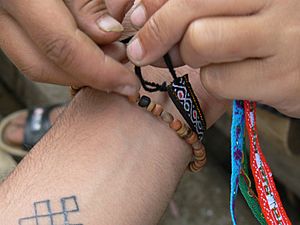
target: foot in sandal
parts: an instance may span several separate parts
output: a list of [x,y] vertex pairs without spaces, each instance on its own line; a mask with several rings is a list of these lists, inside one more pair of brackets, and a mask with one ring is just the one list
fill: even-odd
[[39,140],[49,129],[64,108],[62,105],[54,105],[46,107],[37,107],[30,110],[24,110],[16,112],[8,116],[1,121],[0,126],[1,139],[0,142],[0,151],[5,151],[13,155],[23,157]]

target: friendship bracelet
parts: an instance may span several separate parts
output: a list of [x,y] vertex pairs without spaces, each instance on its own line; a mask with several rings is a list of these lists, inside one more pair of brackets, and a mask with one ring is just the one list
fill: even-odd
[[198,136],[187,124],[183,122],[178,119],[175,119],[173,115],[169,112],[165,110],[161,105],[153,102],[150,97],[143,95],[141,98],[138,94],[137,96],[132,96],[128,97],[129,102],[135,103],[140,107],[151,113],[156,117],[168,124],[170,128],[176,132],[178,136],[184,140],[187,144],[191,145],[192,149],[193,156],[193,160],[189,163],[188,168],[191,172],[198,172],[203,168],[206,163],[206,153],[205,148]]
[[[252,212],[260,224],[283,225],[290,225],[291,223],[280,199],[280,197],[275,184],[271,170],[266,160],[260,145],[256,123],[256,103],[251,101],[239,101],[235,100],[233,106],[233,115],[231,135],[232,137],[232,163],[231,202],[230,206],[233,224],[236,224],[234,212],[235,203],[234,201],[237,194],[237,186],[239,186],[241,191],[249,206]],[[247,151],[244,145],[245,127],[248,134],[250,148],[249,151],[250,165],[251,171],[249,168]],[[251,178],[253,178],[255,186],[256,192],[253,191],[251,187]]]

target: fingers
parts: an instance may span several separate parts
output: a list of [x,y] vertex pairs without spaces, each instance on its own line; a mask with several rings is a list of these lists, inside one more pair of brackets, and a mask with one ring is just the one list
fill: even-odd
[[180,47],[181,57],[185,63],[195,68],[212,63],[230,62],[237,61],[247,58],[260,57],[260,58],[270,56],[276,51],[274,47],[276,42],[277,37],[271,34],[270,33],[269,29],[263,29],[263,24],[254,15],[249,17],[223,17],[200,19],[195,21],[190,25],[181,42]]
[[119,38],[123,30],[123,26],[118,21],[108,14],[105,3],[101,3],[101,1],[95,0],[91,1],[87,0],[70,0],[65,2],[72,13],[76,21],[79,28],[83,31],[93,40],[98,44],[102,45],[113,42]]
[[[175,67],[179,67],[185,65],[186,65],[183,61],[181,56],[180,54],[180,50],[178,45],[176,45],[171,49],[170,49],[168,53],[172,61],[173,66]],[[164,68],[167,67],[166,63],[164,59],[165,58],[160,58],[159,60],[151,64],[156,67],[160,67]]]
[[26,31],[30,36],[33,41],[46,56],[60,68],[78,80],[87,85],[100,90],[114,91],[121,94],[128,95],[135,94],[139,88],[139,84],[137,78],[126,68],[111,58],[105,55],[91,39],[87,37],[84,33],[77,29],[76,24],[63,2],[59,1],[37,1],[31,0],[24,2],[22,1],[12,0],[10,1],[3,1],[3,6],[18,22]]
[[148,18],[154,14],[157,10],[165,4],[168,0],[141,0],[135,7],[130,17],[131,22],[134,26],[139,28],[143,26],[146,22]]
[[[201,80],[203,85],[208,92],[219,98],[231,99],[251,100],[269,104],[274,101],[274,95],[281,84],[279,84],[283,81],[276,76],[273,76],[279,72],[274,69],[274,71],[270,71],[269,66],[265,60],[257,59],[250,59],[245,61],[232,63],[216,64],[201,68]],[[263,98],[264,102],[261,102]]]
[[295,96],[299,96],[300,91],[299,72],[297,71],[287,71],[285,66],[278,66],[283,59],[277,56],[266,59],[251,59],[240,62],[221,64],[210,65],[201,69],[201,81],[207,92],[220,99],[231,99],[250,100],[272,106],[284,114],[294,117],[299,117],[299,112],[300,106],[299,101],[295,101]]
[[151,63],[162,56],[175,44],[179,42],[189,25],[192,21],[203,17],[222,16],[228,16],[247,15],[256,13],[264,7],[266,0],[245,0],[241,1],[231,0],[192,0],[190,1],[175,0],[164,3],[166,4],[154,14],[138,33],[136,37],[128,47],[128,54],[130,59],[137,65],[143,65]]
[[[131,9],[133,5],[135,0],[105,0],[105,2],[107,9],[110,14],[111,15],[119,21],[122,21],[124,18],[127,12]],[[100,0],[102,1],[104,0]]]
[[88,36],[96,42],[96,43],[101,45],[110,43],[117,40],[121,35],[121,33],[124,29],[121,23],[125,15],[124,14],[127,9],[125,8],[133,4],[128,0],[119,1],[117,2],[109,1],[110,7],[114,10],[108,10],[107,5],[103,0],[65,0],[66,4],[72,13],[80,29],[85,32]]
[[122,63],[128,62],[128,59],[126,53],[126,47],[123,43],[119,42],[114,42],[114,43],[107,45],[101,47],[101,48],[105,54],[118,61]]
[[2,12],[0,14],[0,26],[2,27],[2,31],[0,34],[0,47],[5,53],[13,62],[23,74],[27,75],[31,80],[42,82],[53,83],[65,85],[70,85],[81,86],[80,82],[75,79],[57,66],[43,55],[28,36],[14,20],[8,15]]

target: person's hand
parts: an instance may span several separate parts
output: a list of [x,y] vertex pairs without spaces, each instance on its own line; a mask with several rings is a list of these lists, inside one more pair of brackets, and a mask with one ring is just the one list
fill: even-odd
[[128,56],[136,65],[145,65],[156,61],[172,48],[173,58],[177,58],[177,64],[181,62],[197,68],[201,67],[201,79],[204,86],[209,92],[218,97],[229,99],[247,99],[270,105],[274,107],[281,112],[294,117],[300,117],[300,18],[300,1],[296,0],[281,1],[277,0],[245,0],[239,1],[231,0],[227,1],[213,0],[191,0],[187,1],[177,0],[142,0],[141,4],[131,16],[132,23],[139,27],[143,26],[128,48]]
[[123,29],[121,22],[126,12],[133,5],[133,0],[76,0],[56,1],[46,0],[40,1],[30,0],[26,1],[8,0],[0,0],[0,24],[1,28],[0,37],[0,47],[22,72],[35,81],[67,85],[82,86],[88,86],[105,91],[112,91],[126,95],[131,95],[139,89],[139,84],[134,74],[117,61],[121,61],[126,59],[126,53],[124,45],[119,43],[115,43],[99,48],[97,44],[101,45],[111,43],[119,38]]

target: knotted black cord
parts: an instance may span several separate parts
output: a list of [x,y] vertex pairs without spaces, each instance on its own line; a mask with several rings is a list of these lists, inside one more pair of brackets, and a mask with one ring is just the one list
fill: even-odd
[[165,63],[166,64],[168,68],[170,73],[175,81],[176,78],[177,80],[177,75],[172,62],[170,55],[167,53],[168,54],[164,55],[164,59]]
[[164,81],[161,85],[156,83],[147,81],[143,78],[141,68],[137,66],[135,66],[135,72],[141,83],[144,89],[149,92],[158,92],[156,91],[166,92],[167,90],[167,83],[165,82]]
[[[153,82],[146,81],[143,77],[142,72],[140,67],[136,66],[135,67],[135,73],[139,79],[144,89],[149,92],[156,92],[158,91],[163,92],[167,92],[167,82],[163,82],[161,85]],[[172,75],[173,79],[176,79],[177,77],[176,72],[173,65],[170,55],[168,53],[164,56],[164,60],[168,68],[171,75]],[[132,38],[133,37],[130,37],[120,41],[125,44],[129,43]]]

